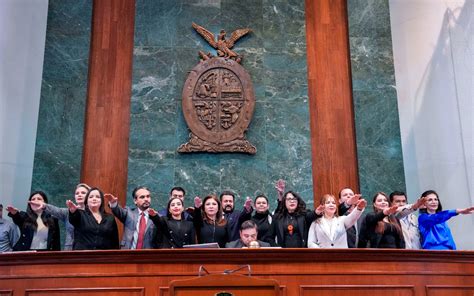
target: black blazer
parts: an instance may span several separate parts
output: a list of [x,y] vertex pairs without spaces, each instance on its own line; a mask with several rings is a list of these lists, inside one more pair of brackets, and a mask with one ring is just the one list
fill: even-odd
[[193,222],[185,220],[184,215],[182,220],[177,220],[169,219],[168,217],[150,216],[150,220],[155,224],[154,245],[155,248],[181,248],[185,245],[196,244],[196,238],[194,226]]
[[[13,221],[20,229],[21,234],[19,239],[13,248],[14,251],[26,251],[31,249],[31,245],[36,229],[34,226],[28,223],[25,223],[29,215],[23,211],[19,211],[13,215],[9,213],[8,216],[12,218]],[[48,225],[47,250],[52,251],[60,251],[60,232],[58,220],[56,218],[52,218],[53,220],[53,225]],[[43,212],[41,216],[43,218],[49,218],[52,216]]]
[[[377,212],[369,212],[365,217],[364,222],[361,226],[358,247],[360,248],[364,248],[368,247],[373,248],[379,248],[382,240],[386,236],[390,236],[388,239],[394,242],[389,246],[384,246],[387,248],[405,248],[405,242],[402,235],[401,236],[396,233],[390,232],[387,226],[388,223],[385,223],[385,229],[384,233],[377,233],[375,230],[378,222],[383,220],[387,216],[381,211]],[[398,218],[396,218],[399,224]]]
[[[306,210],[306,212],[295,216],[296,221],[302,240],[301,244],[303,247],[307,247],[307,243],[309,228],[311,224],[318,216],[315,212],[316,211]],[[278,215],[274,215],[272,224],[273,232],[276,237],[277,245],[282,247],[286,247],[285,240],[285,236],[284,232],[285,226],[286,216],[281,217]]]

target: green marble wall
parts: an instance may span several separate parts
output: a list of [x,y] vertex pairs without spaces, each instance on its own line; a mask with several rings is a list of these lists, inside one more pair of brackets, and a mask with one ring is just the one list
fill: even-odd
[[32,190],[42,190],[46,192],[52,203],[65,206],[65,200],[74,197],[74,189],[80,178],[81,159],[82,151],[84,118],[87,84],[92,4],[90,0],[49,0],[46,40],[38,125],[33,173]]
[[405,182],[401,142],[392,48],[389,8],[388,0],[348,0],[349,27],[354,105],[355,111],[357,146],[361,192],[371,201],[375,192],[383,191],[388,194],[395,190],[405,191]]
[[[261,191],[275,199],[274,182],[280,178],[288,179],[288,186],[301,194],[305,200],[312,201],[311,152],[309,130],[309,115],[307,91],[306,52],[304,1],[271,0],[197,0],[159,1],[137,0],[133,78],[133,88],[129,158],[129,192],[136,186],[142,184],[149,186],[161,207],[167,201],[169,189],[174,186],[183,186],[187,191],[189,206],[194,196],[220,192],[229,189],[235,191],[239,196],[237,203],[242,203],[245,196],[254,196]],[[198,50],[209,51],[213,50],[191,27],[192,20],[217,34],[223,28],[229,33],[238,28],[249,27],[254,31],[249,37],[245,37],[236,44],[235,50],[244,55],[242,65],[251,74],[256,96],[256,108],[246,137],[258,148],[255,156],[241,154],[208,154],[204,153],[180,154],[176,152],[177,147],[188,140],[188,130],[182,114],[181,103],[181,92],[188,73],[199,61]]]

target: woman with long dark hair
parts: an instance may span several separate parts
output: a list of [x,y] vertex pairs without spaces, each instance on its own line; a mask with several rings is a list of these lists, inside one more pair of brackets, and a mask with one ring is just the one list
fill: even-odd
[[456,250],[456,246],[449,227],[446,222],[449,219],[460,214],[474,214],[474,205],[468,208],[462,209],[447,210],[443,211],[437,192],[433,190],[429,190],[422,193],[421,197],[426,199],[425,205],[427,209],[420,209],[420,215],[418,219],[420,232],[422,237],[422,248],[425,249],[448,250]]
[[215,242],[219,244],[219,247],[224,248],[226,243],[230,241],[230,233],[228,229],[228,224],[223,215],[222,208],[219,198],[214,195],[208,195],[202,200],[198,197],[195,198],[195,208],[193,221],[199,244],[207,243],[211,243]]
[[384,192],[377,192],[373,198],[373,212],[367,213],[364,226],[360,233],[359,242],[359,247],[367,247],[367,241],[370,243],[369,248],[406,248],[400,223],[397,217],[394,215],[397,211],[397,206],[389,207],[389,198]]
[[60,251],[60,232],[58,222],[59,221],[43,211],[42,206],[43,203],[48,202],[48,199],[45,193],[41,191],[34,191],[29,197],[28,201],[34,203],[28,204],[26,213],[11,206],[7,207],[8,214],[16,225],[20,228],[21,234],[19,239],[13,248],[14,251],[41,250]]
[[73,249],[76,250],[114,249],[119,249],[118,228],[114,216],[105,212],[104,203],[104,193],[98,188],[91,188],[88,192],[85,199],[85,210],[79,209],[70,199],[65,203],[69,209],[69,221],[74,227],[74,242]]
[[316,218],[321,216],[321,209],[319,208],[313,211],[306,209],[306,204],[296,192],[292,191],[287,191],[283,196],[281,201],[274,215],[273,225],[272,228],[275,235],[277,245],[286,248],[303,248],[307,247],[307,241],[309,228],[311,224]]
[[[52,215],[52,216],[65,224],[66,231],[66,235],[63,250],[71,250],[74,242],[74,227],[69,222],[69,208],[60,208],[56,206],[46,203],[38,203],[30,200],[30,204],[39,206],[43,209],[45,213]],[[91,187],[84,183],[79,183],[76,187],[74,194],[75,201],[79,209],[84,209],[85,198],[90,188]]]
[[161,248],[181,248],[186,245],[195,244],[196,240],[195,232],[193,222],[186,220],[184,214],[185,208],[183,202],[179,197],[169,199],[166,211],[167,215],[164,217],[160,217],[157,212],[152,209],[149,209],[150,218],[156,226],[156,233],[155,235],[156,247]]

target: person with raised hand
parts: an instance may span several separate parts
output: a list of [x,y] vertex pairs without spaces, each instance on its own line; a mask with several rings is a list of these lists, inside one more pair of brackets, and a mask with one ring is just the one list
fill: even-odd
[[149,209],[151,205],[151,194],[149,188],[142,186],[138,186],[132,192],[133,201],[136,207],[128,207],[122,208],[118,203],[118,198],[109,193],[105,193],[105,197],[108,202],[112,212],[124,226],[124,230],[122,240],[120,245],[122,249],[148,249],[154,247],[154,224],[149,221]]
[[275,213],[272,225],[272,230],[275,236],[275,241],[277,245],[286,248],[303,248],[307,247],[307,242],[309,227],[314,220],[322,215],[322,207],[320,206],[315,210],[307,210],[305,203],[297,193],[293,191],[287,191],[283,196]]
[[361,216],[367,203],[364,199],[359,198],[355,204],[355,209],[350,212],[347,216],[338,216],[338,201],[332,194],[325,194],[321,200],[321,205],[324,207],[323,212],[323,216],[317,219],[311,225],[308,238],[308,248],[348,248],[347,235],[347,230],[353,226]]
[[[373,248],[405,248],[405,244],[403,234],[399,220],[395,215],[397,213],[398,205],[390,206],[388,196],[382,192],[378,192],[374,195],[373,202],[373,207],[374,211],[366,214],[364,227],[361,227],[361,234],[359,238],[359,247],[362,248],[368,247]],[[366,246],[368,242],[370,245]]]
[[85,208],[81,209],[74,203],[70,200],[66,200],[66,204],[69,210],[69,221],[74,227],[74,239],[73,250],[90,250],[113,249],[119,249],[118,229],[114,216],[105,212],[105,201],[103,192],[98,188],[91,188],[88,192],[85,199]]
[[150,218],[155,225],[156,231],[156,238],[155,240],[157,248],[182,248],[187,245],[191,245],[196,243],[196,237],[193,222],[186,220],[185,215],[185,208],[182,199],[178,197],[169,199],[167,206],[166,216],[161,216],[154,210],[150,208],[148,210]]
[[[339,216],[348,215],[354,210],[358,201],[361,197],[361,194],[355,194],[351,188],[345,187],[339,191],[338,197],[339,197],[338,204],[339,202],[338,211]],[[357,247],[359,235],[361,227],[360,228],[357,222],[353,226],[347,229],[347,243],[349,248],[355,248]],[[362,218],[360,221],[361,222],[365,221]]]
[[433,190],[429,190],[422,193],[421,197],[426,198],[425,209],[420,209],[420,214],[418,218],[420,231],[422,238],[422,249],[447,250],[456,250],[456,245],[455,243],[449,227],[446,222],[451,218],[458,215],[466,215],[474,213],[474,206],[468,207],[468,208],[448,210],[442,210],[442,206],[437,192]]
[[425,198],[418,199],[415,203],[411,204],[407,204],[407,197],[405,193],[401,191],[394,191],[389,195],[390,205],[394,205],[398,206],[396,215],[398,219],[399,218],[405,242],[405,249],[421,249],[421,237],[419,231],[418,217],[413,213],[417,210],[424,205]]
[[252,200],[248,196],[244,203],[243,210],[237,210],[234,203],[235,199],[235,194],[230,191],[223,191],[220,196],[220,200],[225,218],[228,224],[229,234],[229,239],[232,241],[239,239],[239,232],[240,226],[243,222],[251,219],[251,215],[253,210],[252,205]]
[[[63,250],[72,250],[73,245],[74,241],[74,228],[71,223],[69,223],[69,208],[60,208],[55,206],[48,203],[38,203],[34,201],[30,201],[30,204],[39,206],[43,209],[45,213],[49,214],[65,224],[66,234]],[[76,187],[74,195],[75,201],[79,209],[84,209],[84,204],[86,195],[90,188],[90,186],[84,183],[79,183]]]
[[231,241],[230,239],[230,233],[226,219],[224,217],[221,204],[219,198],[214,195],[208,195],[202,201],[200,197],[195,197],[194,202],[195,209],[193,221],[198,240],[198,243],[202,244],[207,243],[218,243],[220,248],[224,248],[227,242]]
[[48,199],[45,193],[41,191],[35,191],[28,198],[27,212],[21,211],[11,206],[7,206],[8,215],[19,228],[21,233],[19,239],[12,249],[15,251],[39,250],[60,251],[60,232],[58,220],[43,211],[43,203],[48,202]]

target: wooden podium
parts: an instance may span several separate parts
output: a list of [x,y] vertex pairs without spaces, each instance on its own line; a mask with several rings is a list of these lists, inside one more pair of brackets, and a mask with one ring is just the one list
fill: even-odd
[[[163,249],[159,250],[135,250],[32,252],[0,253],[0,296],[165,296],[172,295],[213,296],[220,292],[227,292],[237,295],[251,296],[258,295],[275,295],[275,288],[280,296],[379,296],[474,296],[474,251],[441,251],[373,249]],[[226,274],[212,275],[224,271],[231,273],[234,267],[251,265],[251,277]],[[211,275],[195,278],[202,265],[211,271]]]
[[230,274],[212,274],[210,275],[202,276],[184,280],[175,280],[170,283],[169,294],[171,296],[194,296],[198,295],[203,296],[207,295],[212,296],[216,295],[229,296],[279,296],[279,286],[277,281],[269,279],[260,279],[249,276]]

